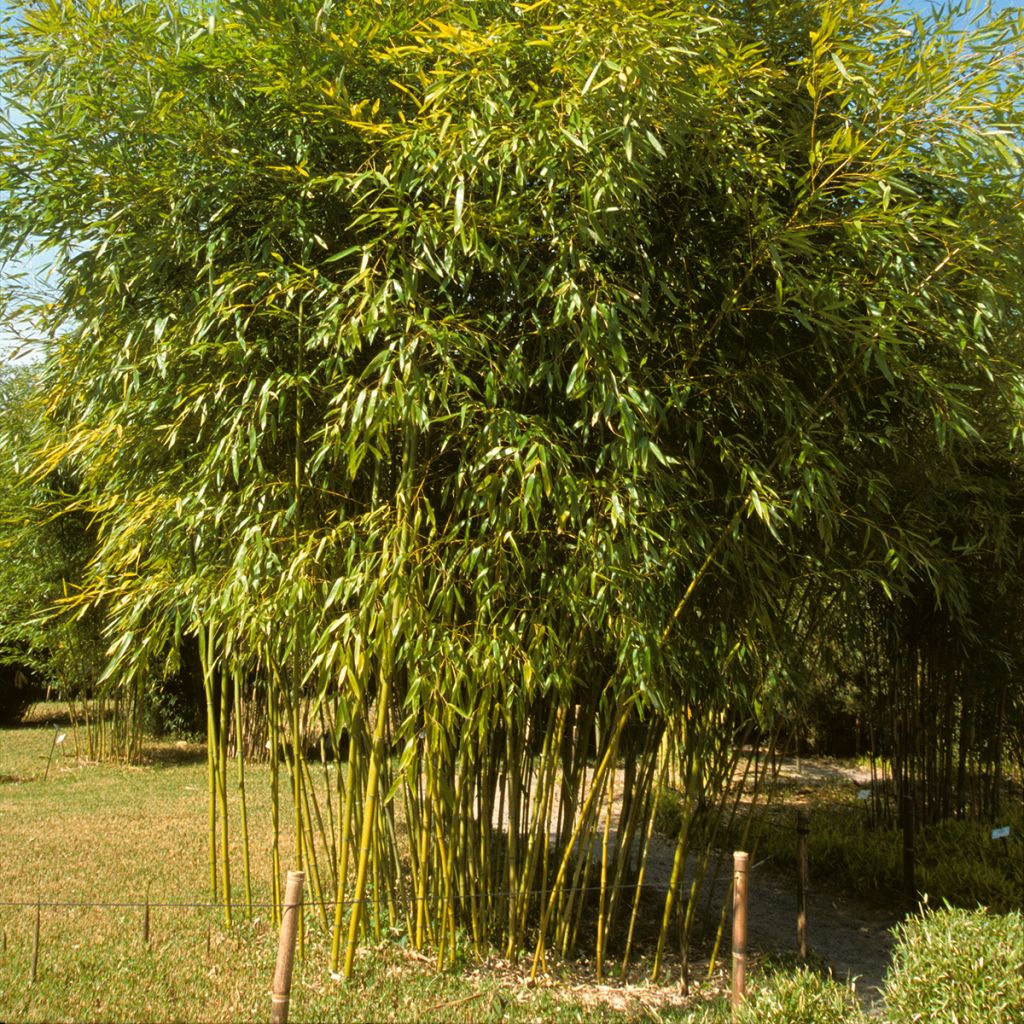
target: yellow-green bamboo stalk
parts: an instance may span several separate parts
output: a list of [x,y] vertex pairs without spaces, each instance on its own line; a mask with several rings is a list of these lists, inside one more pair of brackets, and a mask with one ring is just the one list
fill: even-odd
[[[397,895],[396,888],[402,867],[395,825],[395,817],[391,805],[385,805],[383,809],[385,847],[387,852],[386,869],[384,876],[385,894],[389,921],[396,923],[399,919],[398,909],[396,903]],[[406,915],[408,923],[408,908],[406,907]]]
[[651,799],[651,790],[658,762],[658,750],[661,744],[660,732],[651,728],[647,734],[639,770],[633,779],[633,791],[629,796],[627,813],[625,792],[623,796],[623,814],[620,819],[616,844],[615,865],[608,912],[608,926],[605,932],[605,941],[618,918],[621,903],[625,895],[623,887],[627,870],[631,861],[633,847],[638,829],[648,815],[653,819],[655,806]]
[[[594,813],[585,830],[587,836],[581,856],[577,856],[573,879],[567,888],[567,896],[561,921],[556,921],[556,942],[561,934],[560,948],[563,960],[574,953],[580,923],[585,905],[595,853],[599,835],[599,810],[602,796],[594,803]],[[608,774],[613,777],[614,771]]]
[[268,686],[267,699],[268,721],[268,739],[271,777],[272,867],[273,919],[276,927],[280,925],[282,906],[280,842],[280,782],[279,759],[279,734],[277,674],[273,669],[271,675],[272,685]]
[[[466,894],[469,903],[470,923],[474,952],[478,959],[483,959],[483,937],[480,918],[480,881],[476,856],[477,849],[475,824],[477,820],[472,803],[472,785],[468,780],[476,777],[476,772],[467,767],[457,777],[456,805],[459,809],[458,820],[460,837],[457,846],[461,853],[461,877],[465,879],[468,890]],[[479,769],[474,756],[475,742],[468,743],[470,764]]]
[[[301,766],[303,759],[300,704],[301,668],[301,615],[293,624],[291,660],[291,705],[292,779],[295,825],[296,869],[301,873],[304,869],[303,853],[304,833]],[[302,394],[305,356],[303,322],[303,308],[300,301],[298,312],[296,355],[297,361],[295,378],[293,382],[295,407],[293,447],[293,494],[292,527],[293,552],[297,558],[301,550],[300,531],[302,512],[303,427],[302,422],[303,409]],[[304,908],[299,904],[297,925],[299,954],[300,960],[304,955],[305,929]]]
[[377,806],[378,786],[384,741],[386,712],[391,690],[390,659],[385,659],[385,668],[382,672],[377,705],[377,717],[375,723],[362,812],[363,818],[353,898],[355,902],[350,916],[349,931],[342,977],[348,981],[351,977],[365,897],[369,858]]
[[685,861],[688,844],[689,825],[692,817],[688,801],[683,824],[681,825],[674,852],[673,861],[669,884],[664,905],[662,922],[651,973],[652,981],[657,981],[660,975],[665,941],[675,903],[675,898]]
[[429,930],[428,897],[430,820],[431,811],[425,799],[421,801],[417,798],[419,809],[417,817],[418,837],[416,891],[417,901],[416,948],[422,950],[428,938]]
[[214,901],[217,897],[217,793],[216,784],[219,747],[217,741],[211,661],[211,651],[213,630],[212,626],[201,626],[198,632],[207,712],[207,768],[208,796],[208,849],[210,896]]
[[241,695],[242,681],[241,674],[236,667],[233,676],[235,728],[237,772],[237,782],[242,838],[243,870],[247,917],[252,918],[252,895],[247,804],[245,784],[245,754],[242,721],[242,699]]
[[[316,838],[313,832],[313,821],[318,823],[322,841],[327,845],[327,838],[315,793],[315,789],[307,761],[304,757],[300,764],[300,769],[302,776],[301,796],[306,803],[303,816],[305,827],[304,833],[307,852],[306,863],[306,870],[311,882],[311,897],[325,931],[328,927],[328,922],[319,866],[319,859],[316,849]],[[313,815],[310,814],[310,799],[313,805]]]
[[517,764],[517,752],[514,748],[513,725],[511,719],[507,725],[506,740],[506,765],[511,770],[506,773],[506,788],[508,795],[508,814],[506,862],[507,866],[506,883],[509,894],[508,911],[508,933],[506,949],[506,959],[514,959],[517,951],[516,934],[516,924],[518,917],[518,908],[511,895],[519,890],[518,865],[518,851],[521,790],[521,776]]
[[545,938],[557,897],[561,891],[573,852],[586,823],[589,822],[594,802],[609,767],[613,765],[619,739],[632,707],[631,701],[626,706],[617,719],[604,755],[595,773],[595,778],[568,843],[562,856],[551,893],[545,905],[538,931],[538,939],[530,974],[531,980],[535,981],[539,968],[544,956]]
[[605,817],[605,823],[602,850],[599,905],[597,924],[596,955],[596,979],[598,983],[602,982],[605,947],[605,913],[607,894],[608,868],[608,849],[611,821],[614,799],[614,780],[608,788],[608,799]]
[[[350,740],[348,766],[339,843],[337,881],[334,920],[332,933],[331,972],[337,973],[340,957],[340,950],[347,882],[349,854],[351,846],[349,838],[352,827],[354,796],[356,788],[355,765],[357,754],[357,745],[353,734]],[[342,774],[339,767],[339,781]]]
[[557,707],[553,705],[549,713],[545,744],[538,769],[540,798],[534,802],[534,807],[528,827],[528,835],[526,859],[517,896],[517,913],[514,926],[510,931],[510,942],[514,941],[517,948],[521,945],[526,929],[532,891],[536,886],[537,868],[542,865],[540,889],[543,897],[547,887],[549,848],[549,822],[558,765],[555,755],[563,738],[567,709],[563,706]]
[[[337,823],[335,819],[333,795],[327,756],[326,743],[329,735],[334,749],[335,768],[340,769],[338,758],[338,739],[335,728],[328,730],[327,718],[321,705],[318,710],[320,728],[319,750],[324,783],[324,802],[327,814],[327,827],[326,832],[321,822],[321,833],[330,861],[330,869],[336,885],[337,863],[337,844],[328,840],[337,836]],[[337,721],[336,713],[333,720]]]
[[229,929],[232,925],[232,892],[230,878],[230,859],[227,785],[228,763],[227,753],[230,707],[230,700],[228,692],[229,681],[226,672],[222,671],[221,680],[220,729],[218,737],[218,787],[221,815],[221,857],[225,924]]
[[[289,709],[290,715],[291,771],[294,823],[296,870],[301,872],[305,871],[304,849],[305,845],[304,804],[302,797],[302,775],[301,766],[303,757],[300,703],[300,687],[297,645],[291,668],[291,705]],[[300,905],[298,912],[297,930],[299,955],[300,959],[304,956],[305,922],[304,908]]]
[[106,711],[106,703],[105,698],[101,695],[98,700],[99,745],[99,757],[102,761],[107,755],[107,738]]
[[640,858],[640,862],[636,880],[630,918],[622,961],[622,968],[623,978],[627,974],[630,962],[633,937],[641,900],[651,838],[653,833],[655,822],[655,815],[653,807],[649,812],[646,826],[643,837]]

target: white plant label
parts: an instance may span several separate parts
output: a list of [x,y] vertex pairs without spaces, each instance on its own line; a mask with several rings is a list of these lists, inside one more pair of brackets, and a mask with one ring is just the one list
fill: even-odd
[[871,795],[870,789],[859,789],[857,795],[857,799],[860,800],[865,801],[869,799]]
[[1004,826],[1002,827],[997,827],[991,831],[991,839],[994,840],[1008,838],[1010,834],[1011,830],[1010,826]]

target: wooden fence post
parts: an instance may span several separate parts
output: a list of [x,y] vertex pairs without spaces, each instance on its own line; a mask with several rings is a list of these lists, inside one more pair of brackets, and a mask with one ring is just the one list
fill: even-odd
[[287,881],[282,913],[278,952],[272,990],[271,1024],[287,1024],[289,1009],[290,992],[298,919],[302,901],[304,873],[299,871],[288,871]]
[[738,1011],[745,995],[747,926],[747,880],[749,853],[736,850],[734,854],[732,952],[731,1002],[734,1020],[738,1015]]
[[806,809],[798,809],[797,814],[797,864],[798,868],[797,889],[797,931],[799,955],[802,959],[806,959],[808,955],[807,930],[807,895],[809,883],[808,839],[809,831],[809,817]]

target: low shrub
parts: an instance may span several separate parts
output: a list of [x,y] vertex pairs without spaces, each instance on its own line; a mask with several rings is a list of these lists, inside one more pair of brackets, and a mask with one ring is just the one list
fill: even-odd
[[967,1024],[1024,1024],[1024,918],[1019,911],[997,916],[982,909],[971,911],[949,907],[907,920],[896,929],[897,939],[884,991],[888,1024],[926,1024],[932,1022]]
[[[998,823],[1012,826],[1009,838],[995,841],[991,839],[992,822],[948,820],[920,830],[917,837],[916,878],[918,889],[936,903],[948,903],[969,908],[982,905],[1000,913],[1021,909],[1024,892],[1024,810],[1005,811]],[[812,809],[809,839],[809,860],[812,879],[828,879],[832,885],[875,898],[899,898],[902,893],[902,833],[896,828],[870,828],[863,809],[850,804]],[[795,866],[794,816],[773,810],[766,812],[753,826],[758,858],[770,855],[777,865]]]
[[992,823],[951,819],[938,823],[925,831],[922,842],[919,888],[935,901],[970,908],[981,905],[1001,914],[1020,909],[1024,905],[1024,811],[1018,809],[1002,813],[997,823],[1012,826],[1008,838],[992,841]]

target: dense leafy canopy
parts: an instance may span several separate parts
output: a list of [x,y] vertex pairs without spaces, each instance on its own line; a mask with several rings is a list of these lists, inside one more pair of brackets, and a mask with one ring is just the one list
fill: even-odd
[[[365,737],[365,820],[423,771],[450,779],[423,806],[452,823],[509,770],[514,737],[556,750],[572,707],[599,719],[598,751],[614,752],[632,715],[666,731],[686,777],[724,719],[774,728],[772,716],[821,665],[863,662],[874,609],[907,600],[944,611],[966,639],[985,627],[978,593],[1000,583],[1010,645],[1020,612],[1020,424],[1022,385],[1021,15],[994,17],[966,40],[947,23],[915,21],[885,3],[448,2],[200,5],[31,3],[10,30],[3,87],[22,111],[0,162],[0,247],[12,253],[30,237],[56,252],[60,295],[38,313],[49,338],[45,390],[58,431],[41,453],[40,473],[73,465],[99,534],[79,600],[104,610],[116,678],[145,674],[200,632],[208,672],[250,670],[294,720],[328,706],[334,728]],[[586,778],[578,783],[582,834],[597,827]],[[476,857],[467,830],[451,825],[452,858]],[[537,861],[511,844],[506,860],[528,876]],[[386,730],[403,756],[392,770],[379,756]],[[436,875],[466,895],[444,862]]]

